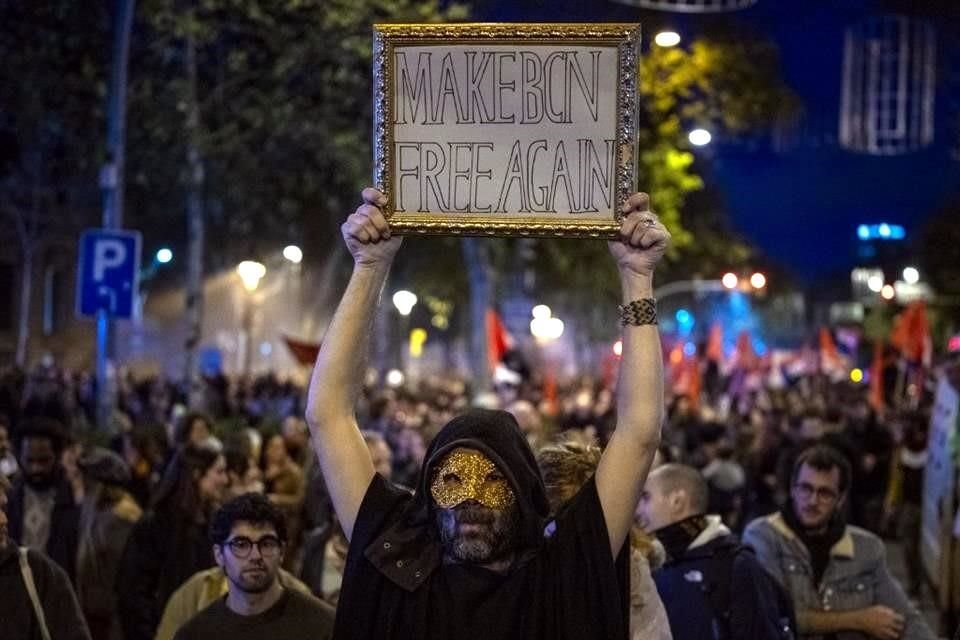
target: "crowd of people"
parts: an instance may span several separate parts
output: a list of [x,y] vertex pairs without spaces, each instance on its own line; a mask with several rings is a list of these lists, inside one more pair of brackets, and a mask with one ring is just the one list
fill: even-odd
[[[559,384],[521,367],[498,377],[493,393],[479,393],[455,375],[429,377],[401,386],[382,385],[365,371],[364,355],[378,296],[399,240],[391,240],[381,213],[382,194],[371,190],[343,233],[358,265],[321,348],[309,391],[267,375],[248,384],[217,375],[206,379],[202,411],[187,411],[184,392],[163,380],[121,377],[117,410],[107,428],[91,428],[94,396],[90,375],[64,373],[47,361],[28,377],[8,370],[0,383],[0,607],[4,636],[28,640],[200,640],[227,633],[234,638],[540,638],[731,638],[934,639],[913,601],[925,586],[918,548],[930,394],[918,388],[908,408],[877,414],[863,386],[811,371],[767,386],[752,372],[731,370],[700,387],[665,387],[650,275],[669,238],[640,193],[628,200],[622,243],[610,243],[624,285],[623,350],[617,386],[585,376]],[[905,589],[890,575],[882,535],[902,537],[910,576]],[[960,366],[948,371],[955,386]]]
[[[250,492],[265,496],[283,517],[285,545],[279,581],[336,607],[348,547],[309,444],[302,387],[267,376],[250,384],[251,393],[220,378],[208,379],[211,412],[186,412],[178,389],[156,377],[125,385],[110,434],[91,428],[79,377],[43,366],[17,388],[17,375],[7,372],[6,397],[13,400],[0,422],[0,470],[9,487],[7,528],[15,541],[48,557],[36,573],[55,575],[61,570],[76,593],[78,610],[94,639],[171,640],[187,621],[227,592],[228,580],[217,566],[207,530],[218,506]],[[878,417],[862,386],[809,375],[785,389],[759,389],[733,401],[725,394],[696,408],[687,394],[670,397],[657,463],[640,506],[632,548],[647,576],[670,556],[656,542],[657,521],[643,522],[644,503],[663,484],[684,488],[682,518],[710,513],[713,534],[740,535],[759,553],[782,559],[763,567],[783,570],[782,552],[768,550],[776,530],[762,523],[778,515],[782,526],[796,520],[783,507],[794,502],[796,460],[813,445],[829,445],[843,480],[832,492],[800,485],[817,496],[847,494],[841,519],[877,536],[898,538],[903,543],[908,574],[905,590],[911,601],[921,597],[925,584],[920,558],[920,520],[930,403]],[[428,448],[441,427],[471,406],[507,409],[540,460],[555,510],[572,497],[594,468],[615,419],[611,391],[588,377],[570,381],[548,398],[536,374],[502,376],[493,393],[472,396],[468,382],[455,376],[432,376],[407,386],[368,385],[358,406],[361,425],[376,471],[402,486],[414,488]],[[670,637],[670,625],[691,629],[691,615],[661,606],[691,600],[670,590],[685,583],[675,580],[658,595],[653,585],[641,596],[634,587],[634,614],[646,616],[638,628],[660,630],[640,637]],[[904,599],[901,624],[916,617],[912,605]],[[683,483],[687,470],[695,470],[699,488]],[[47,613],[51,626],[64,608]],[[822,581],[826,567],[822,559],[816,573]],[[689,631],[672,637],[703,637]],[[644,585],[644,575],[636,574],[633,583]],[[933,637],[915,633],[903,637]]]

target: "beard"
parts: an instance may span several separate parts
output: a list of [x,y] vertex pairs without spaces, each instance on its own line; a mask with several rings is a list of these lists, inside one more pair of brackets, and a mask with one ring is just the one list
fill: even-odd
[[458,562],[485,563],[498,561],[506,558],[516,550],[519,528],[519,509],[515,501],[507,510],[491,509],[478,504],[462,504],[450,509],[436,508],[436,522],[443,548],[446,556]]
[[[249,594],[257,594],[265,592],[272,586],[277,577],[275,572],[271,573],[266,566],[254,565],[247,568],[236,575],[230,577],[231,581],[235,585],[242,591]],[[249,573],[255,569],[260,570],[260,572]]]

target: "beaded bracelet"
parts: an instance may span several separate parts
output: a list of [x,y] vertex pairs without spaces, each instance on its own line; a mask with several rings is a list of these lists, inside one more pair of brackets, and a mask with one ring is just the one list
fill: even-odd
[[635,326],[648,325],[657,325],[657,319],[656,300],[653,298],[643,298],[618,306],[621,324],[623,326],[631,325]]

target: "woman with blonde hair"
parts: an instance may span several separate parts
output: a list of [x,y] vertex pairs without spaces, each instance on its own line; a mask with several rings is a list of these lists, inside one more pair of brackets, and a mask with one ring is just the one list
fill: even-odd
[[[635,525],[630,534],[631,563],[630,568],[630,640],[672,640],[672,636],[664,607],[652,578],[651,571],[663,563],[665,554],[659,542],[649,536]],[[543,477],[552,516],[556,514],[580,489],[594,474],[603,452],[596,443],[575,437],[570,437],[542,447],[537,454],[537,461]]]

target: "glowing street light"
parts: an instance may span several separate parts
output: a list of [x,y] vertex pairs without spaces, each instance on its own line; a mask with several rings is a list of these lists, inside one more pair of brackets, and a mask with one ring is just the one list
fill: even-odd
[[875,293],[880,293],[884,286],[884,280],[882,276],[878,275],[873,275],[868,278],[867,283],[869,290]]
[[552,317],[552,311],[550,307],[544,304],[541,304],[534,306],[531,312],[533,318],[538,319],[546,319]]
[[562,336],[564,329],[564,325],[563,321],[555,317],[550,317],[541,319],[535,318],[530,322],[530,330],[535,339],[539,341],[549,341],[557,339]]
[[920,275],[918,270],[914,267],[905,267],[902,273],[903,279],[906,283],[910,284],[914,284],[918,283],[920,279]]
[[266,272],[265,266],[261,263],[254,261],[243,261],[238,265],[236,270],[242,281],[244,287],[247,291],[252,293],[257,289],[259,282],[264,276]]
[[702,128],[698,128],[689,132],[688,137],[690,143],[696,146],[704,146],[710,143],[712,139],[710,132]]
[[895,288],[891,285],[887,284],[882,287],[880,293],[882,298],[886,300],[891,300],[896,296]]
[[407,316],[411,313],[412,309],[416,304],[418,300],[417,296],[412,292],[405,290],[400,290],[393,294],[392,300],[398,312],[403,316]]
[[557,339],[562,336],[564,329],[564,322],[558,318],[553,317],[551,309],[546,305],[541,304],[534,307],[532,311],[533,318],[530,323],[530,332],[537,341],[546,342]]
[[862,370],[858,368],[855,368],[850,371],[850,380],[855,383],[861,383],[864,377],[864,374]]
[[724,287],[730,290],[734,289],[738,286],[739,280],[738,276],[732,272],[728,272],[722,277],[721,282]]
[[750,285],[755,289],[761,289],[765,287],[767,280],[763,273],[757,272],[751,275],[750,281]]
[[681,38],[678,33],[671,31],[664,31],[657,34],[654,39],[655,44],[662,47],[672,47],[677,45],[681,42]]
[[158,250],[155,255],[156,261],[161,264],[166,264],[172,261],[173,257],[173,252],[169,248],[163,247]]
[[282,254],[285,259],[294,264],[299,264],[303,258],[302,250],[297,245],[288,245],[283,250]]

